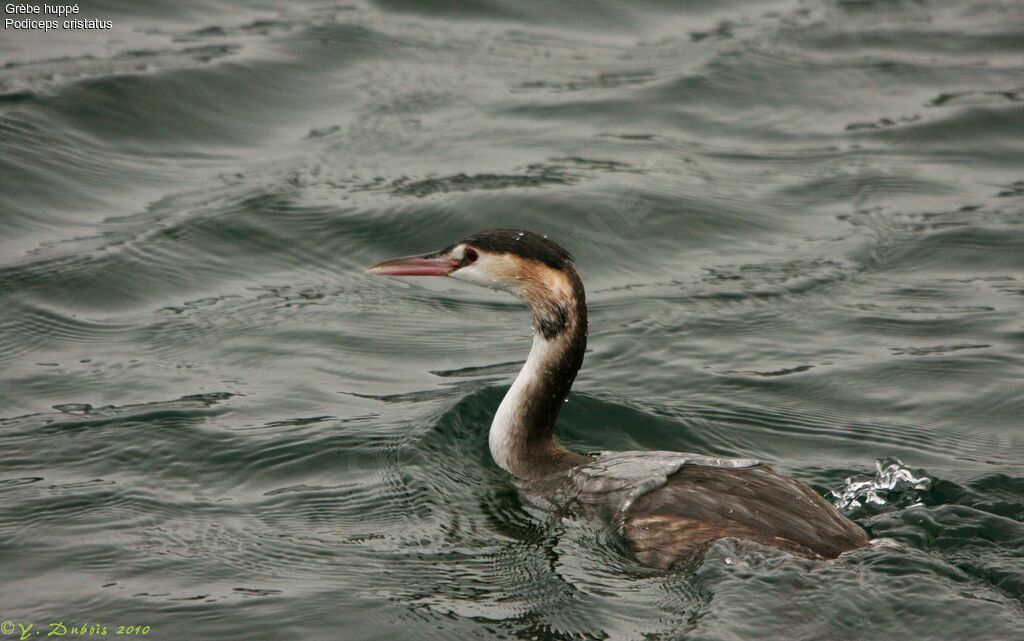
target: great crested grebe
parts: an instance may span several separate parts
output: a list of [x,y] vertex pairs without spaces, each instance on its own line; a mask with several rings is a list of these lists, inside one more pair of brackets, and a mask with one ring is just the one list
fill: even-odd
[[568,251],[545,237],[522,230],[496,229],[482,231],[440,251],[389,260],[366,268],[369,274],[396,276],[446,276],[514,294],[533,310],[533,345],[526,362],[498,408],[489,430],[489,448],[494,461],[531,491],[543,494],[561,509],[614,522],[637,558],[645,564],[663,569],[700,554],[713,540],[728,537],[750,540],[812,558],[830,558],[868,543],[867,534],[808,486],[749,459],[720,458],[672,452],[617,452],[586,456],[568,451],[554,436],[554,424],[584,358],[587,336],[587,310],[583,285]]

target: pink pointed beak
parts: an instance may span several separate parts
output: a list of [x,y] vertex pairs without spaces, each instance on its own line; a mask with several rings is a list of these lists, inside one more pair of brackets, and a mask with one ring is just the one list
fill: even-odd
[[365,269],[367,273],[376,275],[395,276],[447,276],[459,267],[459,261],[444,257],[438,257],[435,252],[422,255],[397,258],[375,264]]

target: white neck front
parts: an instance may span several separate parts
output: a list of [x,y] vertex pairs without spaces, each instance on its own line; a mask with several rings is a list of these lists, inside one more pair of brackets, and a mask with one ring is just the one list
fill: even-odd
[[528,427],[525,423],[523,409],[531,400],[530,395],[538,389],[543,370],[559,352],[557,341],[550,341],[535,333],[531,350],[526,362],[500,404],[491,425],[489,433],[489,449],[494,461],[506,471],[516,476],[520,475],[523,462],[519,459],[525,455]]
[[526,362],[502,401],[491,424],[489,435],[489,448],[495,463],[519,479],[538,479],[561,470],[565,470],[589,460],[564,448],[554,436],[554,428],[558,415],[566,400],[582,359],[586,335],[574,324],[572,330],[548,339],[539,330],[535,333],[532,347]]

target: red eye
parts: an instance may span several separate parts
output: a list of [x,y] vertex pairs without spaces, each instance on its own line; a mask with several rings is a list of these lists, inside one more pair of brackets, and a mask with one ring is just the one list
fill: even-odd
[[469,263],[475,263],[479,256],[477,252],[474,249],[466,247],[464,255],[464,262]]

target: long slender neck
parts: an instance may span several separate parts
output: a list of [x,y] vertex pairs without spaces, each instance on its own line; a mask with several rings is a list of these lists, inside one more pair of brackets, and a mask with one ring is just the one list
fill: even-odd
[[534,340],[528,359],[498,408],[489,433],[489,449],[496,463],[511,474],[522,479],[534,479],[581,464],[589,459],[571,452],[562,446],[554,436],[554,425],[583,360],[587,337],[587,311],[583,287],[578,275],[570,266],[564,275],[569,287],[557,295],[547,289],[527,290],[522,296],[533,311]]

